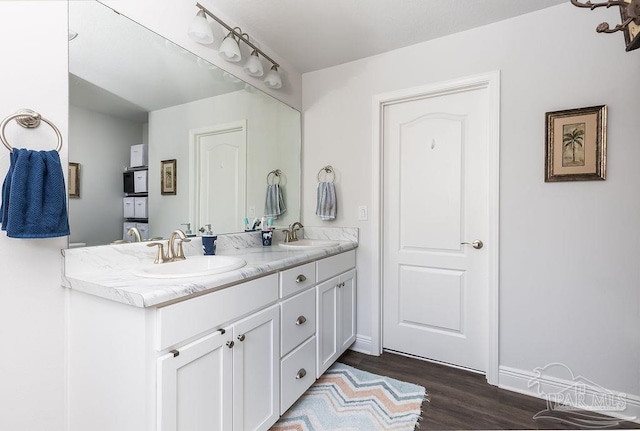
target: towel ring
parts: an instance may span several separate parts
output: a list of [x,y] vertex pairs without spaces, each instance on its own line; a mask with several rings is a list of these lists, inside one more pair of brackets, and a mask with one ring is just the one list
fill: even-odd
[[333,176],[330,183],[334,183],[336,178],[335,173],[335,172],[332,166],[328,165],[322,168],[321,168],[317,175],[317,178],[318,182],[322,181],[320,177],[323,172],[325,173],[325,178],[329,173]]
[[[276,169],[269,172],[267,176],[267,184],[269,185],[280,184],[282,172],[280,169]],[[276,178],[279,179],[277,183],[275,182]],[[273,176],[273,177],[270,176],[274,175]]]
[[26,128],[35,128],[39,126],[42,120],[43,121],[48,124],[55,132],[58,140],[56,151],[60,151],[62,147],[62,135],[56,126],[51,122],[36,112],[28,109],[23,109],[5,118],[0,125],[0,140],[7,149],[11,152],[13,148],[8,142],[5,136],[5,130],[6,126],[11,120],[15,119],[18,124]]

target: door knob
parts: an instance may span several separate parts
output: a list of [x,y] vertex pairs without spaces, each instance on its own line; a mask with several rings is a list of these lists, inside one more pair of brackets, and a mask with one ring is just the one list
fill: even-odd
[[461,244],[465,244],[472,245],[473,248],[478,249],[482,249],[484,245],[482,241],[478,239],[470,243],[468,242],[461,242]]

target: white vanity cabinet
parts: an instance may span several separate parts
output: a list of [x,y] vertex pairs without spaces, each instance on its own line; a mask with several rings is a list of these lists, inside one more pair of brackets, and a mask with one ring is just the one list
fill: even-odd
[[349,251],[163,306],[142,308],[91,295],[72,289],[68,290],[68,431],[241,431],[268,430],[278,419],[314,382],[320,370],[326,369],[355,339],[355,251]]
[[266,430],[279,418],[279,311],[276,305],[241,320],[227,329],[219,330],[168,354],[158,359],[158,431],[221,431]]

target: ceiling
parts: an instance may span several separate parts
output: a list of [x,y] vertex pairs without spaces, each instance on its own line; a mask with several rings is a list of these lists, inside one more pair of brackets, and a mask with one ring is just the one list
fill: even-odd
[[499,21],[563,3],[570,0],[311,0],[200,0],[205,7],[212,6],[245,30],[250,32],[251,39],[266,46],[303,73],[348,62]]

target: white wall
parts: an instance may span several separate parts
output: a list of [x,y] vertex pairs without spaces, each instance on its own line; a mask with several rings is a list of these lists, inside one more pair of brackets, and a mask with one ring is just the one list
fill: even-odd
[[[43,430],[59,431],[64,429],[65,396],[65,360],[64,291],[60,285],[61,265],[60,249],[67,247],[67,238],[36,240],[8,239],[0,232],[0,341],[0,380],[3,389],[0,393],[0,422],[2,429],[21,431]],[[65,143],[60,154],[65,173],[68,165],[68,43],[67,0],[24,1],[0,1],[0,51],[3,57],[0,73],[0,117],[4,118],[24,106],[39,111],[59,127]],[[115,1],[109,2],[123,11],[132,11],[145,25],[228,70],[234,70],[239,76],[239,66],[220,61],[216,50],[185,40],[187,26],[196,11],[193,3],[176,0],[158,3],[147,0]],[[282,91],[270,92],[292,106],[301,106],[301,78],[299,73],[282,61],[285,85]],[[20,139],[29,135],[35,149],[42,141],[42,148],[50,148],[51,132],[44,126],[32,131],[17,130],[8,125],[7,136],[10,142],[26,142]],[[0,172],[4,175],[8,168],[9,158],[6,152],[0,159]]]
[[[64,426],[64,355],[65,349],[64,326],[64,291],[60,284],[61,270],[60,249],[67,247],[67,238],[22,240],[7,238],[3,231],[0,235],[0,386],[0,428],[5,430],[26,431],[38,430],[61,431]],[[0,1],[0,49],[2,65],[0,72],[0,118],[4,118],[21,108],[29,108],[37,111],[60,128],[64,142],[60,155],[65,172],[67,164],[67,1],[49,1]],[[34,149],[50,149],[55,147],[55,136],[45,123],[35,130],[26,130],[14,124],[7,125],[7,137],[10,143]],[[3,178],[9,166],[9,152],[0,146],[0,172]],[[38,24],[25,26],[26,21]]]
[[[219,44],[226,35],[221,26],[209,19],[216,39],[212,44],[206,45],[199,44],[191,40],[187,35],[187,30],[198,10],[194,1],[183,1],[175,0],[158,2],[154,0],[102,0],[103,3],[188,50],[217,66],[237,76],[254,86],[300,111],[302,90],[301,75],[287,60],[282,58],[261,41],[257,39],[257,46],[281,65],[279,71],[282,77],[283,85],[281,89],[273,90],[265,87],[261,78],[254,78],[247,75],[242,71],[244,62],[232,63],[224,61],[219,55],[218,50]],[[233,27],[238,26],[251,36],[255,35],[250,28],[243,25],[243,17],[239,16],[232,19],[219,11],[211,0],[201,0],[200,3],[229,25]],[[244,58],[250,54],[246,45],[242,44],[241,48]],[[265,68],[268,62],[264,62]]]
[[[189,218],[189,176],[189,130],[247,120],[247,213],[253,205],[258,218],[264,213],[267,173],[275,169],[281,169],[287,176],[287,183],[283,188],[286,193],[287,212],[273,222],[277,226],[287,225],[299,219],[300,191],[300,117],[298,112],[260,92],[240,91],[151,112],[149,116],[150,164],[149,177],[150,233],[151,237],[160,236],[165,237],[182,223],[194,223]],[[160,195],[159,167],[161,160],[177,159],[177,194],[165,196]],[[222,233],[213,220],[212,229],[215,233]],[[201,226],[191,226],[194,232]]]
[[[567,4],[444,38],[303,75],[304,144],[303,161],[303,217],[305,225],[321,225],[314,213],[316,173],[324,164],[332,164],[338,172],[339,218],[328,225],[360,227],[360,242],[358,253],[358,335],[364,339],[372,335],[371,318],[372,273],[376,271],[371,241],[373,225],[357,220],[357,206],[372,204],[372,148],[372,95],[501,69],[501,177],[500,310],[500,365],[529,371],[555,361],[563,362],[574,371],[609,389],[640,395],[640,264],[640,230],[639,170],[635,163],[640,159],[638,108],[640,52],[625,53],[623,35],[596,34],[595,27],[601,21],[619,22],[619,14],[613,10],[581,10]],[[544,112],[597,105],[609,105],[607,178],[606,182],[544,183]]]
[[87,246],[107,244],[118,239],[122,239],[123,207],[123,168],[129,166],[131,145],[143,142],[143,124],[117,118],[75,106],[69,106],[69,161],[80,163],[80,198],[69,199],[69,218],[71,230],[70,242],[84,242]]

